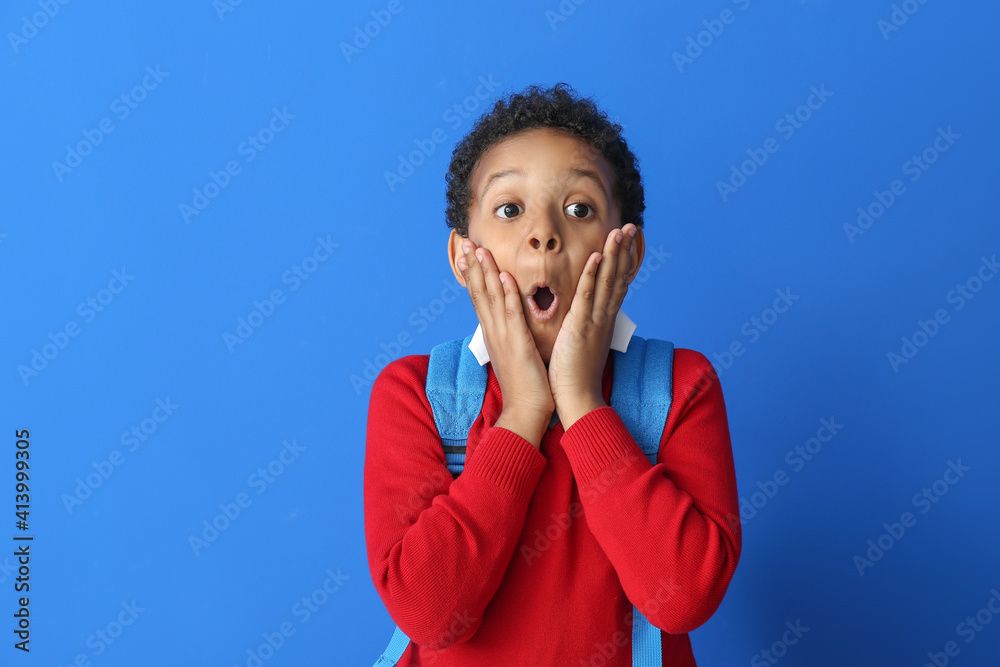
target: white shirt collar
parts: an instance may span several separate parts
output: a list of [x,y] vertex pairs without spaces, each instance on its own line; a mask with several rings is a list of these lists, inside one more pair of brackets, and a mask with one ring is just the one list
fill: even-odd
[[[610,348],[621,352],[625,352],[636,327],[635,323],[619,308]],[[473,353],[481,366],[486,364],[489,360],[488,352],[484,341],[481,324],[477,328],[468,347]]]

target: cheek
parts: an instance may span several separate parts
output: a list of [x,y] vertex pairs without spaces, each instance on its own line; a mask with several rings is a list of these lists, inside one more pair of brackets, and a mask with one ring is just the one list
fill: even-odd
[[506,253],[493,251],[487,245],[486,249],[490,251],[493,260],[496,265],[498,270],[507,272],[517,277],[514,269],[516,266],[516,261]]

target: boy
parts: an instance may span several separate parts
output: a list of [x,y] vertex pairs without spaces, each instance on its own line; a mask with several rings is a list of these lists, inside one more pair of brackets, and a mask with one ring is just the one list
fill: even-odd
[[410,640],[397,664],[445,667],[577,665],[632,666],[633,604],[659,632],[663,666],[695,666],[688,632],[703,624],[720,606],[742,551],[735,472],[722,390],[711,363],[697,351],[677,348],[673,355],[672,399],[654,465],[646,458],[610,403],[614,357],[610,349],[625,350],[635,325],[618,309],[643,260],[643,188],[635,160],[620,131],[589,99],[576,99],[564,83],[545,91],[534,86],[497,103],[455,148],[448,176],[449,263],[460,283],[468,289],[480,325],[469,347],[488,372],[481,413],[469,430],[464,470],[456,479],[450,475],[426,390],[429,355],[407,355],[387,365],[374,382],[370,400],[364,478],[365,529],[371,577],[389,613]]

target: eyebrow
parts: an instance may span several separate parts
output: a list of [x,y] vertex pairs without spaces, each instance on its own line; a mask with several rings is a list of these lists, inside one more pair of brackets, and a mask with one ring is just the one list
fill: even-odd
[[[516,169],[503,169],[490,175],[486,181],[485,186],[479,196],[480,200],[484,199],[488,191],[495,181],[502,178],[511,177],[523,178],[525,175],[523,171]],[[604,184],[596,172],[589,169],[576,167],[568,170],[569,173],[578,177],[590,180],[594,182],[607,198],[608,194]]]

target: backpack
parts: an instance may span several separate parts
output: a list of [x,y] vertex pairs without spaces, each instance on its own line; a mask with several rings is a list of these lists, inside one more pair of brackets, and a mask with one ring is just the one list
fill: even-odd
[[[654,466],[672,399],[672,366],[674,345],[669,341],[646,339],[633,335],[624,353],[614,349],[613,382],[610,403],[650,462]],[[473,333],[463,339],[456,339],[436,345],[430,353],[426,390],[445,455],[447,467],[455,478],[464,470],[467,437],[472,424],[481,412],[486,390],[487,372],[485,364],[481,366],[469,347]],[[633,605],[632,652],[632,667],[662,667],[661,631],[654,626]],[[411,641],[397,626],[388,646],[373,667],[394,667]]]

